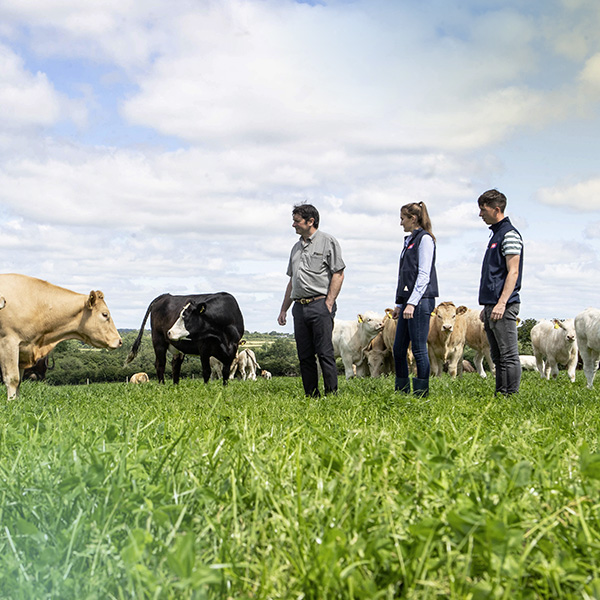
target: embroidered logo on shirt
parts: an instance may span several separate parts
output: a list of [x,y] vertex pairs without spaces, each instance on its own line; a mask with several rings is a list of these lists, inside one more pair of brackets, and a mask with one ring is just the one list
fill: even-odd
[[411,249],[413,248],[415,244],[414,243],[410,244],[407,248],[407,249]]
[[496,248],[498,244],[496,243],[494,243],[490,245],[490,249],[492,249]]

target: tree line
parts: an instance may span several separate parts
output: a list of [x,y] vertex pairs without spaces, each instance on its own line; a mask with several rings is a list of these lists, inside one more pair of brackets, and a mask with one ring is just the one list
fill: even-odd
[[[114,350],[95,349],[76,340],[61,341],[50,355],[49,368],[46,374],[46,381],[53,385],[84,384],[94,382],[110,382],[125,381],[138,372],[147,372],[151,379],[156,379],[154,363],[155,359],[150,332],[145,331],[139,353],[133,362],[124,367],[125,360],[137,335],[136,330],[120,330],[124,345],[120,349]],[[295,344],[293,336],[276,332],[264,333],[253,333],[245,332],[246,347],[252,348],[261,367],[276,376],[299,376],[299,367]],[[518,330],[519,340],[519,349],[521,354],[532,354],[530,335],[531,328],[536,324],[535,319],[526,319]],[[183,364],[181,372],[182,377],[191,378],[202,378],[202,365],[199,357],[188,355]],[[465,348],[465,358],[472,360],[474,354],[469,348]],[[171,378],[171,366],[168,360],[165,378]],[[343,373],[343,368],[340,364],[340,372]]]
[[[125,381],[138,372],[147,372],[151,379],[156,379],[154,363],[155,359],[150,332],[144,332],[140,351],[132,363],[124,366],[125,360],[137,336],[137,330],[119,330],[123,341],[122,347],[116,350],[108,350],[92,348],[76,340],[67,340],[60,343],[51,353],[45,379],[48,383],[56,385],[74,385],[95,382],[110,382]],[[295,376],[299,374],[299,367],[293,337],[276,333],[262,334],[246,332],[244,338],[248,346],[253,349],[262,368],[269,371],[275,376]],[[199,356],[187,355],[181,370],[181,376],[188,378],[202,378],[202,366]],[[166,380],[171,377],[171,367],[169,359],[165,375]]]

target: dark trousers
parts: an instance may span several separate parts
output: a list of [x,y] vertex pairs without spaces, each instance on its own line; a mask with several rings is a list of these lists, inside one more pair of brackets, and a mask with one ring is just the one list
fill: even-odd
[[330,313],[323,298],[306,304],[294,303],[292,311],[294,322],[294,331],[304,391],[307,396],[319,396],[318,381],[317,356],[319,361],[323,375],[325,394],[337,391],[338,386],[337,377],[337,368],[335,360],[332,339],[332,334],[336,305],[334,304],[332,312]]
[[[435,298],[422,298],[415,308],[413,319],[404,319],[401,313],[398,319],[393,351],[395,365],[396,377],[409,378],[407,355],[408,347],[412,342],[412,350],[417,368],[417,378],[422,379],[428,379],[430,375],[430,364],[428,355],[427,342],[431,314],[435,307]],[[403,304],[400,311],[404,310]]]
[[512,303],[507,305],[503,318],[497,321],[492,321],[490,317],[493,306],[488,304],[484,308],[484,326],[490,345],[491,355],[496,371],[496,393],[507,395],[518,392],[522,373],[518,349],[517,318],[520,308],[520,303]]

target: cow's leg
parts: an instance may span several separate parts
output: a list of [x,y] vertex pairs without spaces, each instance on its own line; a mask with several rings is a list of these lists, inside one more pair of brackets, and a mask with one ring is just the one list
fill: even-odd
[[[185,356],[185,355],[181,353],[173,354],[172,363],[172,378],[174,384],[178,384],[180,379],[181,366],[182,366]],[[210,377],[210,365],[209,363],[208,373]],[[203,376],[204,374],[204,365],[203,367]]]
[[495,366],[492,359],[491,354],[489,347],[484,348],[484,354],[489,367],[491,371],[491,372],[495,374]]
[[582,356],[583,362],[583,367],[587,382],[587,387],[592,390],[595,375],[598,365],[598,359],[599,353],[588,347],[580,346],[579,350]]
[[21,372],[19,368],[18,351],[18,344],[12,344],[10,341],[5,339],[0,344],[0,364],[2,371],[2,377],[7,389],[7,400],[13,400],[18,394],[19,386],[21,378]]
[[166,359],[167,349],[160,347],[155,347],[155,366],[157,377],[159,383],[165,383],[165,377],[164,379],[166,364]]
[[483,366],[483,352],[479,351],[477,351],[475,355],[474,360],[476,370],[480,377],[485,378],[487,377],[485,370]]
[[[346,379],[348,380],[354,377],[354,370],[352,361],[352,357],[345,354],[341,357],[344,366]],[[357,372],[358,374],[358,367]]]
[[571,382],[575,382],[576,374],[576,369],[578,354],[576,351],[571,353],[569,360],[567,364],[567,369],[568,375],[571,381]]
[[537,370],[542,378],[546,378],[545,368],[544,363],[542,356],[540,352],[534,348],[533,350],[536,361]]
[[[556,360],[557,359],[553,357],[548,359],[548,363],[547,368],[552,379],[557,379],[559,370],[558,368],[558,364]],[[549,376],[548,379],[550,378]]]

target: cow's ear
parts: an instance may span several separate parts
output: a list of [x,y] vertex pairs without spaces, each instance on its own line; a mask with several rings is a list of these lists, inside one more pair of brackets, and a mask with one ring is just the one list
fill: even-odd
[[98,298],[97,296],[97,292],[93,291],[91,291],[89,295],[86,304],[86,308],[91,309],[96,303]]
[[237,345],[241,346],[246,344],[246,340],[240,340],[239,344]]
[[206,303],[202,302],[199,302],[191,300],[189,303],[192,312],[196,312],[199,314],[203,313],[206,309]]
[[462,305],[458,307],[456,312],[457,314],[458,315],[463,314],[468,311],[468,307]]

